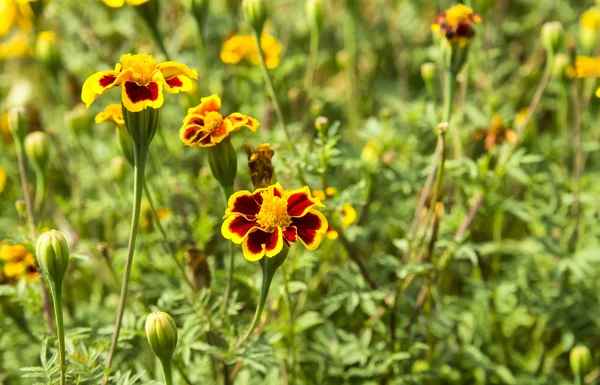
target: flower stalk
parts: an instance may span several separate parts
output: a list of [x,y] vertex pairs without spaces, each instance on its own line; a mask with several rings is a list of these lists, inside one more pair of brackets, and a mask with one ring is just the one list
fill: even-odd
[[65,346],[65,339],[63,315],[62,298],[62,282],[58,283],[51,282],[50,289],[54,305],[54,310],[56,326],[56,331],[58,343],[60,375],[60,385],[66,385],[66,369]]

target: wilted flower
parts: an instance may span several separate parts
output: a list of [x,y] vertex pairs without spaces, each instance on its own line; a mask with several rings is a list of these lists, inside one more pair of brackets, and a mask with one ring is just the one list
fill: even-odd
[[3,263],[2,274],[4,283],[14,283],[23,277],[27,281],[38,280],[38,272],[36,268],[35,258],[32,253],[28,251],[24,245],[20,244],[7,244],[6,241],[2,241],[0,248],[0,259]]
[[505,141],[513,145],[517,140],[516,133],[512,130],[505,126],[498,114],[494,114],[489,128],[485,130],[478,130],[475,134],[473,139],[477,141],[485,140],[485,147],[487,151],[491,151],[495,146],[504,143]]
[[[260,58],[257,45],[252,35],[232,35],[223,45],[220,56],[223,63],[228,64],[236,64],[245,59],[256,65],[260,65]],[[268,69],[274,69],[279,65],[280,59],[279,57],[282,50],[281,43],[275,38],[269,34],[263,33],[260,40],[260,44],[265,57],[265,62]]]
[[198,75],[196,70],[191,70],[186,66],[174,61],[163,62],[157,65],[154,58],[147,54],[126,54],[121,56],[120,63],[117,63],[114,70],[101,71],[89,77],[83,84],[81,98],[88,108],[98,97],[114,87],[122,86],[122,102],[126,109],[132,112],[138,112],[150,107],[156,109],[160,108],[164,101],[162,90],[163,86],[167,92],[174,94],[192,89],[192,79],[197,79]]
[[246,143],[246,150],[248,154],[248,165],[254,188],[264,187],[268,187],[274,174],[274,167],[271,160],[275,153],[269,144],[261,144],[254,150],[250,145]]
[[438,14],[435,19],[431,27],[432,31],[438,33],[441,37],[445,38],[448,43],[456,43],[460,46],[464,46],[469,43],[471,39],[475,36],[475,32],[471,23],[481,23],[482,21],[481,17],[473,12],[472,8],[466,6],[462,4],[458,4]]
[[315,250],[319,246],[328,226],[328,222],[318,208],[324,206],[319,199],[313,197],[308,187],[292,191],[284,190],[278,182],[277,184],[252,192],[244,190],[234,193],[229,199],[224,222],[221,229],[223,236],[237,244],[242,244],[242,250],[246,259],[250,261],[259,261],[263,256],[274,257],[283,250],[284,245],[288,246],[299,239],[308,250]]
[[110,7],[117,8],[123,7],[125,3],[132,6],[137,6],[145,3],[149,1],[150,0],[102,0],[104,4],[105,4]]
[[255,119],[249,116],[236,112],[224,117],[220,112],[221,104],[221,100],[218,95],[214,94],[208,97],[201,98],[201,102],[198,106],[188,109],[188,113],[179,132],[180,138],[185,145],[190,146],[211,147],[222,141],[229,136],[229,134],[238,130],[243,127],[248,127],[254,132],[259,127],[259,122]]

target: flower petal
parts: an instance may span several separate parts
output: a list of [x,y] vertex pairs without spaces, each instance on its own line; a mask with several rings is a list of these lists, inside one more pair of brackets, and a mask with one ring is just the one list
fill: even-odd
[[247,127],[254,132],[256,131],[260,124],[257,120],[249,116],[237,112],[233,113],[223,119],[231,121],[232,124],[235,131],[243,127]]
[[301,189],[289,192],[288,203],[287,209],[288,213],[291,217],[300,217],[304,215],[309,212],[312,208],[317,207],[324,207],[320,200],[311,196],[310,189],[306,186]]
[[102,0],[104,4],[110,7],[117,8],[119,8],[123,6],[125,2],[125,0]]
[[235,193],[230,196],[228,200],[228,206],[225,212],[225,216],[228,216],[232,214],[239,214],[243,215],[247,219],[253,219],[257,215],[260,210],[260,205],[256,201],[253,196],[251,192],[246,190],[242,190]]
[[322,213],[316,210],[312,210],[305,215],[304,217],[292,218],[292,226],[296,226],[297,230],[298,236],[307,249],[311,251],[316,249],[320,244],[322,239],[322,235],[327,231],[328,223],[326,219]]
[[81,99],[86,105],[87,108],[102,94],[118,85],[117,80],[119,73],[113,70],[104,71],[98,72],[86,79],[82,87]]
[[249,233],[242,243],[242,250],[245,258],[250,261],[255,261],[260,260],[263,256],[272,257],[278,254],[283,248],[283,237],[281,228],[277,226],[277,229],[270,234],[259,229]]
[[247,220],[244,216],[240,215],[234,215],[225,219],[222,225],[221,230],[222,234],[226,239],[230,239],[233,243],[239,244],[243,241],[253,228],[258,228],[255,222],[251,220]]
[[286,240],[290,242],[296,242],[297,240],[297,228],[293,226],[288,226],[283,230],[283,234]]
[[221,109],[221,98],[216,94],[212,95],[207,97],[201,98],[201,103],[197,106],[193,108],[188,109],[188,115],[195,114],[205,115],[208,112],[214,111],[217,112]]
[[162,84],[159,82],[151,82],[145,86],[141,86],[134,82],[126,81],[123,86],[122,93],[122,98],[123,104],[130,112],[138,112],[143,110],[148,107],[156,108],[160,108],[164,101],[162,90]]
[[193,85],[191,79],[198,79],[198,74],[196,70],[192,70],[187,66],[177,62],[169,61],[157,65],[157,69],[161,72],[164,78],[165,86],[165,90],[170,93],[177,93],[181,91],[188,91],[192,89]]
[[193,146],[197,145],[206,138],[209,138],[210,132],[208,131],[202,126],[195,124],[185,124],[180,128],[179,135],[181,140],[185,145],[189,146]]
[[224,120],[222,126],[212,131],[210,135],[211,139],[211,144],[214,145],[221,142],[224,139],[232,132],[235,131],[231,122],[227,120]]

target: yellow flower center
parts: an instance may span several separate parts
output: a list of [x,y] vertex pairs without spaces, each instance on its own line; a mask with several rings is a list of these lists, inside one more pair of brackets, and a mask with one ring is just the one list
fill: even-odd
[[471,21],[469,20],[474,11],[469,7],[462,4],[458,4],[454,6],[447,10],[445,17],[446,17],[446,21],[449,26],[455,26],[463,22]]
[[135,82],[139,85],[148,85],[152,80],[153,75],[156,69],[156,64],[155,60],[151,55],[145,54],[138,54],[134,55],[130,54],[121,55],[120,61],[123,66],[123,70],[131,69],[132,71],[131,80]]
[[204,125],[205,129],[209,131],[213,131],[216,129],[220,128],[223,124],[223,119],[222,115],[218,112],[214,111],[213,111],[206,113],[206,114],[204,118]]
[[261,194],[263,201],[259,212],[256,217],[258,223],[264,231],[269,232],[275,231],[277,227],[285,228],[289,226],[292,222],[287,210],[287,198],[275,196],[273,188],[269,188]]

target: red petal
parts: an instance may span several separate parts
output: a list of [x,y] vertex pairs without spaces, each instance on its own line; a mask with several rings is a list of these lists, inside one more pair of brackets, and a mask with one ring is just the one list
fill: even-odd
[[235,201],[230,205],[231,209],[227,212],[235,213],[239,213],[245,215],[249,219],[253,219],[255,215],[257,215],[260,210],[260,205],[256,201],[252,195],[240,195],[235,198]]
[[287,241],[292,242],[296,242],[297,240],[297,231],[296,227],[290,226],[286,228],[285,228],[283,232],[284,237]]
[[99,80],[99,82],[100,86],[105,87],[106,87],[114,83],[117,77],[116,76],[106,75]]
[[312,201],[306,191],[300,191],[293,194],[288,198],[288,202],[287,209],[289,215],[293,217],[298,217],[303,215],[312,207],[316,205],[316,202]]
[[181,87],[183,86],[183,82],[177,77],[174,77],[165,81],[171,87]]
[[263,249],[267,251],[272,251],[277,247],[279,232],[277,231],[270,233],[265,232],[261,230],[257,230],[249,234],[247,240],[247,247],[250,252],[255,255],[263,253]]
[[154,101],[158,99],[158,87],[157,83],[153,82],[150,83],[146,86],[140,86],[133,82],[125,82],[124,86],[126,93],[128,97],[132,103],[137,103],[145,100],[149,100]]
[[317,231],[323,227],[323,222],[319,216],[311,212],[310,212],[302,217],[292,218],[292,226],[296,226],[298,235],[305,245],[312,245],[314,242],[316,237]]
[[247,220],[242,216],[238,216],[230,222],[227,228],[230,232],[235,234],[242,238],[246,236],[246,234],[257,224],[253,221]]

